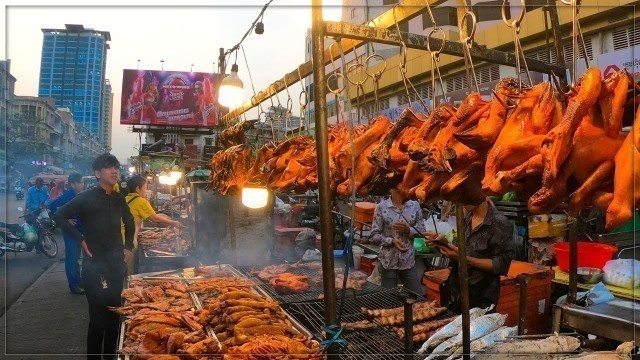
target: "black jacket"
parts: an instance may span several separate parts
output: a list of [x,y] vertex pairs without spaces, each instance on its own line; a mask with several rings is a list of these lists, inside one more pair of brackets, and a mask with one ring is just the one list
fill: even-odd
[[[124,222],[125,234],[124,248],[131,250],[134,245],[133,241],[135,226],[133,217],[123,195],[115,191],[108,195],[102,187],[98,186],[79,194],[55,213],[54,220],[60,225],[63,230],[70,234],[79,242],[86,241],[88,249],[92,254],[92,261],[98,264],[110,265],[123,263],[124,258],[121,226]],[[84,235],[67,221],[76,215],[84,226]]]

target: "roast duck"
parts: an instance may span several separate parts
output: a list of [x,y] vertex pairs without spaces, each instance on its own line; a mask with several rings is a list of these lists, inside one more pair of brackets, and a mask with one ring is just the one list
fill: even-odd
[[[587,70],[574,89],[560,101],[551,84],[544,82],[531,87],[519,84],[516,79],[506,78],[497,83],[491,102],[472,92],[457,108],[447,103],[440,104],[426,117],[407,107],[395,122],[381,115],[369,124],[351,128],[344,124],[330,125],[328,138],[330,190],[337,196],[350,196],[354,193],[360,196],[385,194],[392,188],[397,188],[410,198],[426,202],[442,199],[464,203],[470,196],[499,195],[515,190],[529,199],[528,208],[533,214],[548,213],[562,202],[568,202],[570,210],[575,213],[588,206],[598,206],[607,212],[606,228],[611,229],[631,219],[640,194],[634,190],[633,181],[640,176],[633,165],[640,164],[640,130],[635,130],[626,136],[621,133],[625,106],[632,81],[627,71],[620,71],[603,80],[599,69],[592,68]],[[260,184],[274,189],[301,193],[316,188],[318,181],[315,143],[310,136],[298,136],[276,144],[269,144],[258,150],[254,158],[246,148],[232,147],[214,156],[212,163],[211,187],[225,193],[239,189],[248,182]],[[225,161],[233,167],[221,166]]]

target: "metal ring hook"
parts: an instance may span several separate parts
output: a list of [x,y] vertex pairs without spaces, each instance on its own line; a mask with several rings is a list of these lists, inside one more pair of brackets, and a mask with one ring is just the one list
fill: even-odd
[[[429,33],[427,37],[427,48],[430,53],[432,53],[436,54],[436,58],[438,58],[445,46],[446,38],[446,32],[441,28],[433,28]],[[437,40],[441,40],[441,44],[440,48],[436,51],[432,51],[430,44],[430,42],[432,35],[436,33],[438,31],[442,32],[443,38]]]
[[[351,85],[361,86],[365,83],[369,76],[369,74],[367,73],[365,65],[356,61],[352,64],[348,66],[346,78]],[[354,81],[350,78],[349,73],[351,73],[352,69],[356,69],[360,67],[364,69],[365,76],[366,75],[363,80]]]
[[330,44],[329,49],[330,56],[332,67],[335,73],[336,69],[336,66],[334,60],[332,47],[335,45],[337,45],[337,43],[335,40],[334,42]]
[[511,21],[510,22],[507,18],[506,11],[508,4],[508,0],[503,0],[503,3],[501,9],[502,14],[502,18],[504,22],[508,27],[512,28],[516,28],[519,33],[520,25],[520,24],[524,18],[526,11],[526,7],[525,0],[520,0],[521,4],[521,11],[519,17]]
[[[328,76],[326,80],[327,80],[327,87],[330,92],[334,94],[339,94],[344,90],[345,86],[345,80],[344,82],[345,77],[342,73],[338,72],[334,72]],[[329,80],[333,78],[336,78],[336,82],[338,82],[338,79],[342,77],[343,83],[341,87],[340,88],[339,84],[337,89],[332,89],[330,85],[330,81]]]
[[[365,73],[369,76],[373,78],[378,78],[383,74],[386,69],[387,65],[386,59],[382,56],[378,54],[375,53],[368,56],[365,61]],[[369,60],[376,58],[382,61],[383,63],[383,68],[377,72],[373,74],[372,74],[368,72],[369,68]]]
[[467,43],[468,47],[471,44],[474,37],[476,31],[477,19],[475,13],[471,11],[467,11],[463,16],[460,22],[460,28],[463,28],[465,23],[466,18],[470,15],[472,23],[471,31],[468,36],[462,39],[463,42]]

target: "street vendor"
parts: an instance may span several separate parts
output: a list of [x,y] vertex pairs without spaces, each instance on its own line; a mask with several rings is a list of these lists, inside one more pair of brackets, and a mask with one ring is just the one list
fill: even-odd
[[135,232],[133,254],[134,254],[133,259],[128,265],[128,275],[133,274],[135,263],[137,247],[137,239],[138,233],[142,226],[143,221],[147,219],[155,223],[160,223],[175,227],[181,226],[179,221],[172,220],[165,216],[156,213],[147,198],[147,180],[143,177],[139,175],[135,175],[127,181],[128,193],[125,198],[135,221]]
[[[513,227],[506,217],[497,210],[491,201],[479,193],[474,196],[470,196],[464,207],[465,215],[465,234],[468,270],[469,304],[470,308],[478,307],[487,308],[492,304],[497,305],[500,292],[500,275],[506,275],[514,255]],[[458,247],[452,244],[446,245],[434,242],[436,238],[442,241],[445,237],[441,235],[437,237],[433,234],[426,234],[432,239],[427,238],[427,243],[438,248],[442,255],[452,260],[451,272],[447,282],[449,297],[447,307],[454,312],[460,312],[460,286],[458,272]]]
[[378,203],[374,211],[374,217],[369,242],[381,246],[378,258],[378,268],[381,278],[381,285],[386,288],[396,287],[399,279],[404,286],[418,294],[424,294],[415,266],[415,251],[413,243],[414,236],[420,236],[425,231],[425,227],[421,208],[417,201],[408,201],[399,190],[391,189],[391,196]]

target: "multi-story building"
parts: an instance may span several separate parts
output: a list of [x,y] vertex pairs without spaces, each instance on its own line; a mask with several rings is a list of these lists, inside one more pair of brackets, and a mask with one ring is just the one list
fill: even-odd
[[113,98],[114,96],[111,85],[109,79],[106,79],[102,94],[102,112],[101,114],[102,118],[100,124],[100,134],[99,138],[104,145],[104,147],[110,149],[111,147],[112,121]]
[[[0,144],[6,144],[6,137],[7,119],[10,115],[12,103],[13,101],[16,78],[10,73],[11,60],[0,61]],[[0,156],[2,168],[0,171],[4,171],[6,158],[5,148],[0,149]]]
[[74,121],[97,136],[101,135],[103,89],[105,85],[105,74],[107,50],[109,49],[110,33],[87,28],[82,25],[73,25],[67,24],[64,29],[42,29],[44,37],[43,41],[39,83],[39,96],[55,98],[55,107],[68,108],[74,115]]
[[17,164],[29,164],[33,162],[45,162],[52,165],[59,165],[55,162],[61,152],[60,146],[62,133],[61,116],[56,112],[55,99],[26,96],[15,96],[12,106],[12,116],[8,127],[7,146],[10,159]]
[[[638,78],[640,74],[633,64],[640,61],[640,46],[640,25],[633,23],[639,12],[628,5],[633,1],[619,0],[604,3],[593,0],[583,0],[580,11],[581,27],[585,40],[586,51],[591,67],[600,67],[606,77],[612,70],[625,67]],[[386,68],[379,84],[378,102],[382,113],[394,120],[401,111],[408,106],[420,108],[419,98],[430,107],[432,99],[430,54],[426,51],[409,49],[407,53],[407,75],[417,90],[410,90],[408,95],[398,68],[401,58],[398,45],[372,44],[357,49],[358,58],[362,64],[365,58],[375,52],[385,58]],[[557,57],[550,31],[550,23],[545,27],[546,16],[542,7],[547,1],[528,1],[519,37],[526,56],[535,59],[555,63]],[[501,19],[502,1],[477,1],[471,1],[472,8],[478,19],[474,41],[480,46],[510,52],[514,51],[512,32]],[[462,58],[442,55],[439,63],[447,101],[457,103],[466,97],[469,87],[467,83],[465,62]],[[387,0],[343,0],[342,21],[366,25],[372,19],[393,7],[399,1]],[[481,94],[488,100],[491,96],[491,91],[502,77],[515,77],[515,68],[484,62],[476,62],[475,67]],[[439,1],[432,9],[437,25],[445,30],[447,40],[459,41],[458,18],[455,0]],[[571,19],[570,7],[556,2],[563,38],[562,53],[568,68],[572,68]],[[433,27],[428,12],[398,25],[402,31],[428,36]],[[373,80],[369,79],[364,86],[364,94],[360,100],[362,113],[374,114]],[[329,124],[336,122],[338,109],[344,109],[345,90],[337,108],[333,93],[327,94],[327,111]],[[312,76],[305,78],[305,85],[310,95],[307,116],[313,117]],[[508,19],[520,14],[519,2],[511,1],[509,7],[505,9]],[[370,75],[382,70],[385,64],[375,59],[367,64]],[[327,76],[335,71],[341,72],[342,60],[337,58],[334,68],[330,63],[325,69]],[[311,40],[309,32],[306,43],[306,60],[311,60]],[[548,75],[532,72],[534,83],[548,79]],[[350,84],[351,106],[356,106],[356,88]],[[352,51],[344,55],[348,66],[356,61]],[[577,64],[579,77],[586,67],[581,55]],[[436,83],[436,102],[443,101],[440,85]],[[326,49],[331,45],[332,39],[325,40]],[[349,72],[354,78],[363,75]],[[545,46],[548,35],[550,47]],[[352,110],[352,119],[356,110]]]

